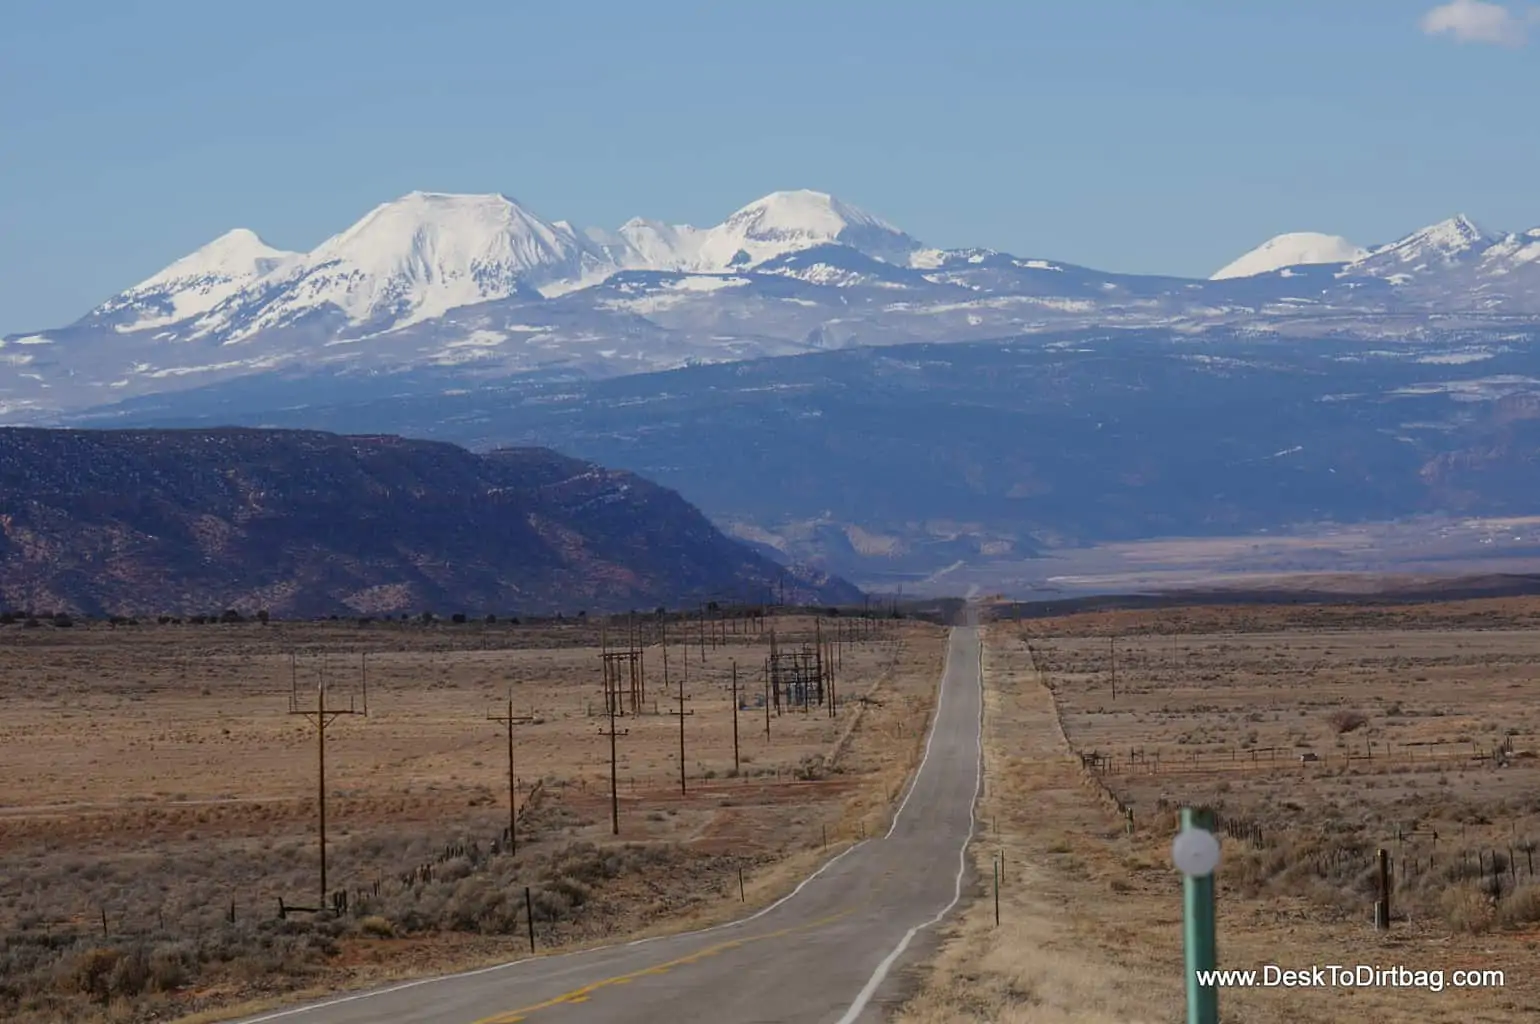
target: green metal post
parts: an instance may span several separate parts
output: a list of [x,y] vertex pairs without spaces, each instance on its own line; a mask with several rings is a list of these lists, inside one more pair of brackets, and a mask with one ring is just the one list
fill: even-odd
[[[1217,987],[1213,985],[1199,985],[1198,971],[1213,971],[1216,967],[1216,922],[1214,875],[1196,876],[1184,875],[1184,941],[1188,1024],[1218,1024]],[[1181,828],[1213,831],[1215,826],[1212,811],[1201,809],[1183,808],[1181,812]]]

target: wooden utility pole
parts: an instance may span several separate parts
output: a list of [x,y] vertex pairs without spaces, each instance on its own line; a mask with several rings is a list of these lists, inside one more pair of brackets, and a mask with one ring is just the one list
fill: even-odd
[[684,679],[681,675],[676,699],[678,706],[677,710],[669,712],[679,718],[679,758],[681,795],[687,795],[686,772],[685,718],[694,714],[693,710],[685,711],[685,703],[691,699],[684,694]]
[[662,651],[663,693],[667,694],[669,685],[668,658],[666,623],[666,612],[665,618],[660,621],[660,639]]
[[600,735],[609,737],[611,759],[610,772],[612,820],[612,834],[619,836],[618,796],[618,758],[617,737],[628,734],[628,730],[617,730],[616,725],[617,701],[608,702],[609,727],[607,731],[601,729]]
[[324,654],[320,665],[315,707],[306,707],[301,704],[297,687],[297,658],[291,650],[291,689],[289,713],[303,716],[316,726],[318,747],[318,835],[320,908],[327,907],[326,780],[326,729],[339,717],[346,715],[367,715],[366,675],[363,679],[363,708],[356,707],[351,697],[347,707],[327,707]]
[[698,619],[699,633],[700,659],[703,665],[706,659],[706,609],[703,603],[699,609],[699,621]]
[[1112,699],[1116,699],[1117,694],[1116,679],[1116,666],[1115,635],[1109,637],[1110,671],[1110,676]]
[[533,714],[521,716],[515,716],[511,690],[505,715],[486,715],[488,720],[502,723],[506,725],[508,800],[509,798],[508,817],[509,850],[511,856],[517,853],[516,829],[517,809],[517,783],[515,771],[513,728],[514,724],[529,724],[536,718]]
[[732,704],[733,720],[734,775],[739,774],[740,766],[739,728],[738,723],[739,702],[738,679],[736,659],[733,659],[731,665]]
[[765,735],[768,743],[771,733],[771,707],[769,665],[767,661],[763,670],[764,703],[765,717]]
[[768,683],[777,715],[781,714],[781,682],[776,633],[773,626],[769,632],[769,657],[767,663],[767,673]]
[[837,647],[831,647],[828,660],[828,674],[829,712],[831,717],[837,717],[838,709],[838,702],[836,692],[836,679]]
[[823,701],[830,716],[832,717],[832,695],[828,682],[828,668],[825,657],[824,642],[821,627],[821,618],[815,618],[815,653],[814,662],[819,694]]

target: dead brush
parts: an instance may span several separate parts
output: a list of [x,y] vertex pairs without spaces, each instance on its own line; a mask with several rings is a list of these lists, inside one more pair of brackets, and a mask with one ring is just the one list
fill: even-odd
[[1496,904],[1491,895],[1477,883],[1463,883],[1444,890],[1439,898],[1439,906],[1445,921],[1455,932],[1477,934],[1489,931],[1497,920]]
[[1497,908],[1496,920],[1502,926],[1508,928],[1525,928],[1540,925],[1540,885],[1529,884],[1519,888],[1500,902]]
[[[344,916],[239,917],[233,924],[215,912],[189,937],[104,938],[86,929],[10,932],[0,947],[0,1021],[81,1021],[106,1019],[120,1003],[144,1004],[145,997],[234,982],[278,990],[293,988],[318,974],[348,936],[377,939],[448,932],[522,936],[528,927],[523,891],[528,885],[536,926],[545,944],[603,935],[619,909],[607,887],[633,879],[667,874],[689,879],[694,893],[677,895],[663,907],[672,910],[723,892],[723,881],[745,863],[741,859],[692,853],[675,844],[600,846],[586,842],[572,842],[512,857],[454,857],[435,865],[432,880],[408,886],[387,886],[380,896],[359,895]],[[405,853],[426,854],[429,849],[416,841],[386,844]]]
[[1367,725],[1369,720],[1367,716],[1361,712],[1343,709],[1332,712],[1327,718],[1328,723],[1339,736],[1351,733]]

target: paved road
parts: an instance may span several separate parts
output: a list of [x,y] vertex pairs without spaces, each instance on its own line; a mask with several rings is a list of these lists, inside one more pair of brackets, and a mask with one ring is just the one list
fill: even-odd
[[960,626],[952,630],[939,700],[924,758],[887,835],[860,843],[833,859],[787,898],[744,920],[705,931],[559,956],[532,959],[467,974],[414,982],[247,1019],[246,1024],[276,1020],[289,1024],[644,1024],[867,1024],[883,1019],[884,1002],[894,997],[899,970],[916,956],[918,944],[958,902],[979,784],[981,697],[978,630]]

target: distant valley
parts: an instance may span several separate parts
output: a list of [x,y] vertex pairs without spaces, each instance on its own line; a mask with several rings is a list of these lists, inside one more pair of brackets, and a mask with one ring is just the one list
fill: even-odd
[[[881,587],[912,586],[954,565],[1011,564],[1018,580],[1071,572],[1045,556],[1149,538],[1251,536],[1260,544],[1296,529],[1430,517],[1518,516],[1540,510],[1540,359],[1533,332],[1451,332],[1410,343],[1183,334],[1169,331],[1095,331],[1065,337],[850,350],[582,382],[532,380],[468,389],[429,374],[371,380],[372,395],[341,403],[323,382],[254,380],[125,405],[78,419],[82,425],[239,423],[355,431],[396,431],[484,448],[507,444],[549,444],[679,489],[725,529],[794,560],[815,560],[856,581]],[[1298,568],[1324,572],[1334,566],[1305,559]]]

